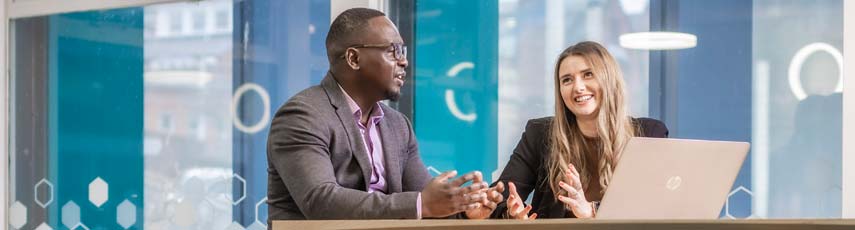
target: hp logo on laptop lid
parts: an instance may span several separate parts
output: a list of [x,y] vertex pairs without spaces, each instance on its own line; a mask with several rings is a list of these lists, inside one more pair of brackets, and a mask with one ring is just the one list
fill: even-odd
[[681,185],[682,181],[682,178],[679,176],[673,176],[669,178],[666,183],[666,188],[669,190],[674,191],[678,189]]

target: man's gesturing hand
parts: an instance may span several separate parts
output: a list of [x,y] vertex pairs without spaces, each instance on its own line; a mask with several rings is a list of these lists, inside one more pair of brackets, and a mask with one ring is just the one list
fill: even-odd
[[[447,171],[432,179],[421,192],[422,200],[422,216],[426,218],[431,217],[443,217],[455,214],[459,212],[479,208],[482,200],[486,197],[486,193],[484,189],[489,186],[483,181],[481,173],[477,171],[471,172],[452,180],[458,173],[455,171]],[[470,181],[474,182],[471,185],[463,187],[460,186]]]

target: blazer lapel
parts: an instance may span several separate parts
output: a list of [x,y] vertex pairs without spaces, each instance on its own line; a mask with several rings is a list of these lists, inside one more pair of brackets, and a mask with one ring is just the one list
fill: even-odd
[[335,109],[339,119],[345,128],[347,137],[348,137],[350,149],[362,171],[366,192],[370,183],[371,168],[368,154],[360,134],[359,129],[354,119],[353,114],[348,105],[347,100],[341,90],[340,86],[331,73],[328,73],[326,77],[323,79],[321,84],[327,93],[331,103]]
[[395,130],[390,123],[388,117],[388,107],[382,106],[381,107],[387,115],[384,119],[381,120],[379,127],[381,140],[385,162],[386,175],[385,176],[388,193],[402,192],[402,177],[399,156],[402,152],[399,145],[400,142],[395,134]]

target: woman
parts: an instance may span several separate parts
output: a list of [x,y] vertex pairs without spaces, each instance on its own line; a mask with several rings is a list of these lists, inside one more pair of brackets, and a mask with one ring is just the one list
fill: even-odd
[[[555,116],[529,120],[521,139],[497,183],[508,183],[509,188],[503,195],[508,198],[506,202],[499,204],[492,214],[493,218],[533,219],[537,217],[546,218],[594,218],[597,204],[602,198],[620,156],[620,152],[633,136],[654,137],[667,137],[668,131],[662,122],[647,118],[636,119],[629,117],[624,92],[624,83],[618,64],[605,48],[594,42],[582,42],[566,48],[557,59],[555,71]],[[523,201],[533,192],[532,205],[525,205]]]

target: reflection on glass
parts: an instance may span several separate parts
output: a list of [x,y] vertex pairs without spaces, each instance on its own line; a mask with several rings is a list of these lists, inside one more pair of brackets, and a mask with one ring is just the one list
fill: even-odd
[[754,162],[755,213],[758,217],[779,218],[834,218],[841,216],[841,152],[842,90],[840,83],[842,72],[843,22],[842,1],[792,1],[758,0],[753,2],[754,116],[753,139]]
[[[144,71],[145,123],[144,127],[145,177],[145,227],[156,229],[221,229],[232,221],[232,137],[230,108],[232,85],[232,32],[230,26],[222,26],[231,17],[232,1],[203,1],[205,2],[158,5],[145,7],[145,31],[154,31],[154,33],[146,33],[144,39]],[[169,33],[157,33],[157,31],[169,31]]]
[[11,182],[9,198],[14,205],[10,210],[10,222],[13,228],[30,229],[50,227],[54,229],[140,227],[143,201],[143,140],[143,66],[143,8],[125,8],[110,10],[68,13],[14,20],[12,46],[12,117],[13,121],[10,169]]
[[12,74],[11,181],[9,197],[13,204],[13,228],[33,229],[39,226],[55,229],[107,229],[132,228],[169,229],[222,229],[232,223],[232,139],[231,120],[232,62],[231,1],[224,0],[60,14],[14,20]]

